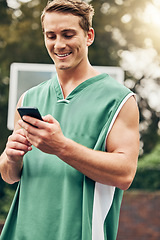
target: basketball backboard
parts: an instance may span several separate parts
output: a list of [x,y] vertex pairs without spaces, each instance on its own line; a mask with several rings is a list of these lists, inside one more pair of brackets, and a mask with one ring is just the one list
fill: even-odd
[[[7,125],[8,129],[13,130],[14,126],[14,115],[16,107],[18,100],[23,93],[32,87],[36,86],[40,83],[49,79],[55,74],[56,74],[56,70],[54,64],[42,64],[20,63],[12,63],[10,69],[10,76],[9,97],[8,114],[8,118]],[[123,70],[119,67],[98,66],[94,66],[99,72],[108,74],[115,79],[120,82],[123,83],[124,79],[124,74]]]

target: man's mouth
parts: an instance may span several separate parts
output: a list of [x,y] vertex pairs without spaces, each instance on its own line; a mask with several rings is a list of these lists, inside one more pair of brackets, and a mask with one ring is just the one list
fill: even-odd
[[55,53],[55,55],[57,55],[59,57],[65,57],[69,56],[72,52],[70,52],[68,53],[61,54]]

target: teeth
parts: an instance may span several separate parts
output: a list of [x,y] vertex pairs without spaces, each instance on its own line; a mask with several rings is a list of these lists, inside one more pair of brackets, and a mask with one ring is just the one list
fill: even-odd
[[65,54],[61,55],[63,54],[55,54],[59,57],[65,57],[71,54],[69,53]]

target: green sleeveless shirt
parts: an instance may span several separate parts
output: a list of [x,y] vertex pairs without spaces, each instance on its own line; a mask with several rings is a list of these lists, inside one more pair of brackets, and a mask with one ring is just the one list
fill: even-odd
[[[3,240],[115,240],[117,235],[120,207],[123,193],[120,189],[95,182],[73,168],[58,158],[57,156],[44,153],[33,147],[32,151],[27,153],[24,158],[24,165],[22,175],[9,213],[0,239]],[[41,84],[27,91],[24,98],[23,106],[32,106],[37,107],[43,116],[50,114],[59,121],[64,135],[69,138],[89,148],[97,150],[105,151],[105,147],[106,139],[120,110],[129,97],[133,95],[131,91],[116,81],[106,74],[102,74],[84,81],[77,87],[64,99],[60,85],[56,76],[52,79]]]

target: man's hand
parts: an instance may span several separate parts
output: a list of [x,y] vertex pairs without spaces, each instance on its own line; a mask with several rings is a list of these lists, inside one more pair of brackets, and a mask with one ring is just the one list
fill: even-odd
[[16,163],[22,160],[25,153],[31,150],[32,150],[31,144],[29,142],[26,138],[24,134],[24,133],[23,129],[19,129],[15,131],[14,131],[12,135],[8,138],[8,143],[7,141],[5,152],[7,156],[9,161],[13,163]]
[[[24,134],[29,142],[34,146],[42,151],[46,153],[51,154],[59,155],[59,154],[62,149],[62,145],[63,145],[66,138],[64,136],[61,130],[61,128],[59,122],[50,115],[46,115],[43,119],[44,121],[39,120],[28,116],[24,116],[23,119],[24,121],[20,120],[19,119],[18,124],[23,128]],[[32,124],[33,126],[29,125]]]
[[19,181],[21,176],[21,172],[23,165],[23,157],[27,152],[32,150],[31,144],[29,142],[25,137],[23,129],[18,129],[13,132],[13,133],[8,139],[5,150],[4,151],[0,157],[0,169],[1,175],[3,180],[10,184],[12,184]]

